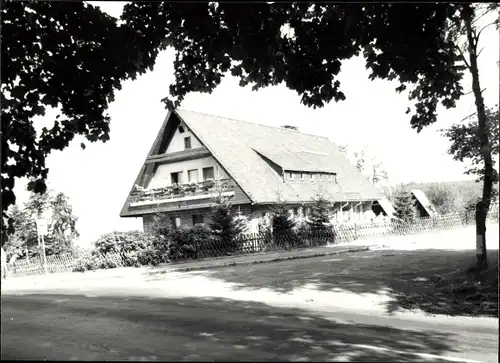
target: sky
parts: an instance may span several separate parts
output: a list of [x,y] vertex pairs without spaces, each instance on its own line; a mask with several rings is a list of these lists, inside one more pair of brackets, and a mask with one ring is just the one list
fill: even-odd
[[[440,109],[438,122],[419,133],[410,127],[409,116],[404,113],[410,104],[406,95],[394,92],[397,83],[381,80],[369,81],[363,58],[355,58],[343,63],[339,79],[347,100],[337,103],[333,102],[321,109],[314,109],[301,105],[299,95],[283,86],[272,87],[253,92],[250,87],[240,88],[236,79],[228,75],[212,94],[189,94],[180,108],[273,126],[294,125],[304,132],[325,136],[335,143],[348,145],[351,150],[367,147],[375,158],[382,161],[392,183],[430,181],[445,181],[471,179],[464,173],[464,164],[454,161],[447,153],[449,142],[438,132],[475,111],[473,94],[461,97],[456,108],[450,110]],[[86,150],[81,150],[80,143],[85,140],[76,137],[66,150],[53,152],[46,160],[49,168],[48,187],[67,195],[79,220],[77,226],[81,234],[79,244],[88,245],[106,232],[142,229],[141,218],[120,218],[119,213],[167,113],[161,99],[168,95],[168,88],[173,79],[174,51],[169,49],[160,53],[154,69],[133,81],[124,81],[122,90],[116,92],[108,111],[111,117],[111,140],[105,143],[86,143]],[[498,83],[499,35],[493,26],[481,34],[481,45],[484,49],[479,59],[481,82],[487,106],[498,104],[499,94]],[[120,17],[124,2],[90,2],[113,16]],[[15,190],[19,203],[26,201],[28,193],[24,189],[27,182],[22,179],[17,182]],[[38,130],[53,123],[55,110],[34,121]],[[467,93],[470,88],[470,75],[466,74],[463,86]]]

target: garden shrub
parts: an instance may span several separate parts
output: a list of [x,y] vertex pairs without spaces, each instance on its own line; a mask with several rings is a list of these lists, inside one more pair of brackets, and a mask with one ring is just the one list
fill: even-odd
[[211,230],[203,226],[197,226],[193,227],[183,227],[175,230],[172,235],[172,238],[168,246],[168,257],[170,260],[189,259],[197,259],[199,255],[202,246],[207,246],[207,241],[211,240],[212,236]]
[[230,198],[222,195],[222,189],[218,190],[219,194],[214,199],[214,204],[211,210],[209,226],[215,238],[210,241],[211,245],[216,244],[221,252],[223,251],[231,254],[241,250],[241,238],[243,234],[247,230],[248,220],[244,216],[239,213],[235,212],[232,204]]
[[438,213],[442,215],[444,214],[455,213],[460,210],[459,204],[461,203],[461,197],[457,190],[448,187],[444,184],[435,184],[429,186],[427,191],[425,193],[431,203],[436,209]]
[[151,247],[140,251],[137,255],[138,261],[140,265],[147,266],[157,266],[160,264],[165,262],[165,260],[164,256],[166,256],[159,251],[154,249],[155,248]]
[[82,272],[103,269],[117,268],[123,265],[118,255],[112,254],[102,255],[93,251],[92,253],[87,255],[83,255],[78,259],[77,263],[73,269],[74,272]]
[[124,253],[137,252],[146,248],[151,242],[151,236],[139,231],[118,232],[116,231],[102,235],[94,244],[94,250],[101,254],[105,255],[111,253]]
[[272,220],[272,237],[273,239],[272,244],[279,248],[288,248],[292,247],[297,246],[300,242],[296,233],[295,232],[296,221],[292,218],[289,211],[285,205],[278,205],[273,211]]
[[164,239],[170,237],[175,229],[172,224],[171,218],[167,214],[163,213],[156,213],[153,218],[153,222],[151,226],[151,235]]
[[141,253],[139,252],[145,249],[145,248],[140,249],[142,250],[136,251],[127,251],[129,252],[123,251],[120,254],[120,256],[124,267],[138,267],[140,266],[138,254]]

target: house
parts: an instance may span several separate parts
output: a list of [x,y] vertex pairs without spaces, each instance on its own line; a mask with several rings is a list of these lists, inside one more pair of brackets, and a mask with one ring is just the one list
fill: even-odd
[[168,113],[155,141],[136,179],[133,187],[121,211],[120,217],[142,217],[145,232],[149,230],[155,213],[159,212],[166,213],[174,226],[203,224],[207,222],[216,189],[223,189],[224,195],[231,197],[234,207],[250,221],[250,230],[255,232],[258,223],[279,200],[290,206],[291,213],[307,215],[315,195],[320,191],[335,204],[334,222],[340,223],[348,221],[368,221],[376,215],[393,215],[382,195],[347,159],[328,138],[302,133],[293,129],[272,127],[177,109]]
[[422,190],[416,189],[411,189],[412,199],[414,203],[414,207],[415,217],[419,218],[426,217],[437,217],[439,214],[433,204],[429,200],[426,195]]

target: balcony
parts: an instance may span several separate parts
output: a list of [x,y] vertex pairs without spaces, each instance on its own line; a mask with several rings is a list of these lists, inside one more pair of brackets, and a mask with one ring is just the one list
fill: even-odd
[[[208,180],[203,182],[168,186],[164,187],[147,190],[135,185],[131,194],[130,207],[136,207],[141,206],[184,201],[202,199],[212,198],[216,196],[216,182],[213,180]],[[224,196],[234,196],[234,185],[231,179],[221,179],[219,182],[221,188],[224,190],[222,194]]]

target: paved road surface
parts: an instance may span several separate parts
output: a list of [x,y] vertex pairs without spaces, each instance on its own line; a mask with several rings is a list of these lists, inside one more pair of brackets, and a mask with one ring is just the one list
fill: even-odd
[[219,298],[132,298],[113,296],[49,295],[44,294],[15,296],[3,294],[2,299],[1,331],[1,359],[70,360],[142,360],[269,361],[273,360],[290,361],[392,361],[423,362],[475,360],[493,362],[497,360],[498,332],[494,327],[469,328],[466,332],[444,326],[414,323],[339,312],[329,314],[297,309],[273,307],[258,302],[238,301]]

